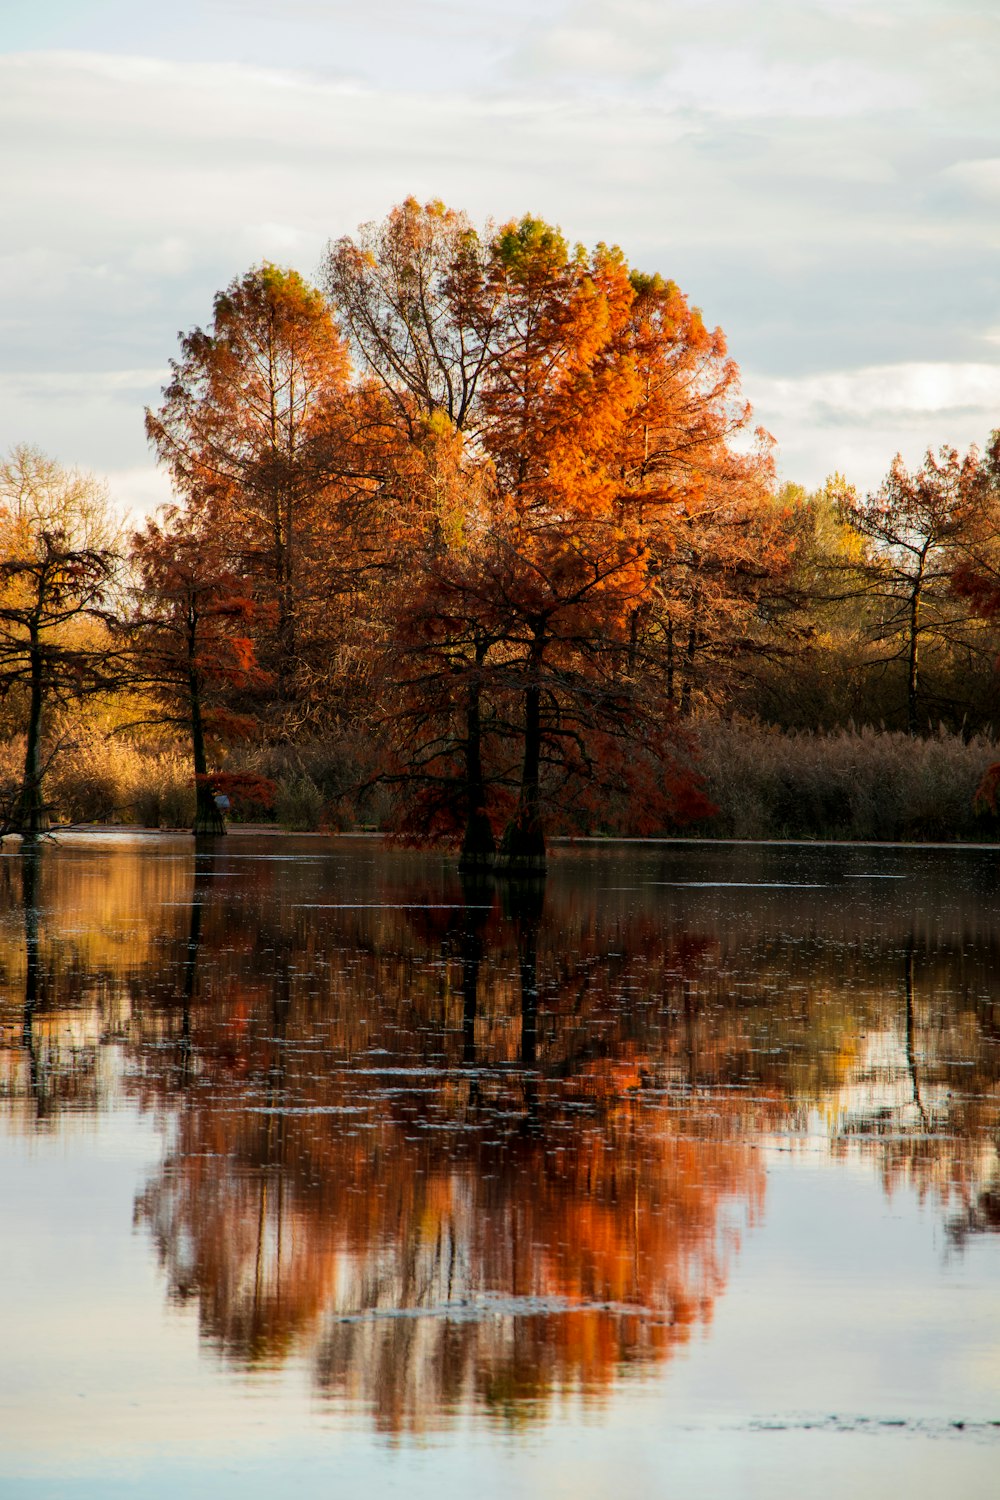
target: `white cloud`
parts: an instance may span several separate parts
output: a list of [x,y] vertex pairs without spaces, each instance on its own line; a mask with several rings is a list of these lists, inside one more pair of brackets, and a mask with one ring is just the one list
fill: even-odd
[[984,120],[991,118],[994,62],[1000,31],[1000,13],[978,0],[782,0],[678,0],[668,6],[657,0],[572,0],[555,20],[521,32],[514,54],[514,66],[528,76],[560,76],[640,88],[671,72],[685,51],[695,50],[708,66],[701,83],[713,97],[712,58],[734,51],[756,60],[755,67],[806,77],[816,70],[866,83],[854,99],[854,108],[883,108],[877,86],[880,81],[891,99],[921,97],[926,106],[948,99],[958,115],[981,108]]
[[918,103],[918,90],[911,80],[898,78],[858,62],[834,58],[807,64],[767,59],[749,50],[686,48],[679,55],[677,64],[664,75],[659,91],[663,97],[690,110],[731,119],[834,119],[898,111]]
[[37,396],[47,399],[71,399],[75,401],[84,398],[102,399],[123,392],[145,392],[162,382],[163,370],[141,369],[137,370],[33,372],[0,375],[0,402],[7,402],[26,396]]
[[38,371],[0,373],[0,452],[25,441],[60,462],[104,472],[122,466],[141,465],[148,457],[143,425],[143,408],[157,401],[167,373],[166,360],[162,369]]
[[304,250],[308,257],[313,248],[309,243],[307,234],[294,225],[264,221],[259,223],[244,225],[242,235],[247,244],[250,259],[266,259],[283,262],[296,257]]
[[862,490],[875,489],[898,451],[910,466],[918,465],[928,448],[982,446],[1000,422],[1000,364],[972,363],[955,364],[912,362],[788,378],[745,374],[744,386],[753,401],[756,419],[778,435],[781,476],[815,487],[834,469],[843,473]]
[[950,177],[979,196],[987,199],[1000,197],[1000,156],[956,162],[946,170],[946,175]]
[[178,276],[191,269],[194,258],[190,242],[176,236],[169,235],[154,242],[140,244],[129,255],[128,264],[139,272],[168,276]]
[[169,504],[173,497],[168,477],[164,472],[152,466],[109,471],[105,476],[110,499],[117,512],[134,525],[141,525],[145,518],[154,514],[161,505]]
[[770,56],[757,37],[751,36],[734,45],[727,32],[710,42],[686,41],[673,30],[635,32],[609,22],[608,27],[563,25],[550,30],[527,71],[550,72],[564,78],[580,75],[586,78],[642,86],[669,105],[699,115],[751,120],[783,117],[830,118],[895,111],[918,104],[921,92],[915,81],[859,59],[823,56],[811,61]]
[[[456,0],[416,13],[393,0],[375,0],[363,13],[337,0],[299,0],[289,21],[271,0],[257,0],[250,30],[233,31],[230,0],[177,0],[176,47],[204,11],[212,23],[197,62],[71,51],[0,56],[0,136],[14,144],[5,157],[5,238],[0,250],[0,346],[6,369],[42,375],[3,377],[0,446],[27,438],[66,461],[130,472],[147,460],[140,409],[158,396],[179,331],[210,319],[213,293],[262,257],[314,274],[325,241],[385,212],[408,193],[445,199],[481,219],[533,211],[559,223],[571,238],[617,240],[640,266],[672,276],[729,334],[734,356],[771,379],[765,419],[789,452],[795,431],[844,436],[848,420],[869,433],[871,412],[847,392],[800,383],[801,371],[911,366],[925,349],[953,369],[979,357],[998,319],[998,220],[986,207],[1000,186],[992,129],[1000,11],[962,0],[770,0],[766,7],[743,0],[518,1],[501,14],[483,0],[467,0],[469,27],[450,50]],[[981,407],[933,405],[904,416],[935,442]],[[357,80],[362,55],[375,79],[382,36],[402,59],[406,87]],[[93,380],[90,369],[146,375],[133,390]],[[334,73],[332,20],[355,39]],[[68,370],[87,382],[78,389],[45,387],[50,370]]]
[[824,414],[841,421],[895,417],[922,420],[930,414],[995,410],[1000,421],[1000,364],[979,363],[953,364],[915,362],[904,364],[869,367],[851,372],[832,372],[795,379],[757,379],[757,388],[766,390],[769,404],[781,403],[792,415]]

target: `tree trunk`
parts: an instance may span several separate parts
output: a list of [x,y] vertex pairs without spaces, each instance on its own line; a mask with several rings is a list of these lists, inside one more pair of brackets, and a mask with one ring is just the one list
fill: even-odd
[[32,629],[30,651],[30,694],[23,777],[15,823],[26,839],[34,839],[48,827],[48,821],[42,791],[41,741],[43,701],[43,667],[40,646],[36,632]]
[[468,802],[466,827],[463,839],[459,866],[460,870],[473,870],[478,867],[492,867],[496,854],[496,846],[492,828],[486,809],[485,779],[482,764],[481,685],[479,674],[487,648],[477,645],[476,658],[476,675],[469,684],[466,705],[466,737],[465,742],[466,786]]
[[546,866],[546,847],[540,812],[541,710],[540,674],[544,650],[543,626],[536,629],[529,657],[528,680],[524,696],[524,749],[521,785],[518,806],[501,842],[499,868],[509,874],[533,875],[544,871]]
[[637,667],[638,656],[639,619],[640,611],[637,607],[630,612],[629,621],[629,645],[627,657],[627,668],[630,675],[634,676]]
[[697,643],[697,629],[693,623],[689,630],[685,654],[680,703],[680,712],[682,716],[689,716],[691,711],[692,684]]
[[673,708],[675,700],[674,634],[673,620],[668,616],[666,630],[666,696],[668,704]]
[[907,691],[907,716],[909,733],[916,734],[918,726],[918,716],[917,711],[919,676],[919,625],[920,591],[918,586],[911,594],[909,616],[908,666]]
[[279,650],[281,655],[279,679],[283,696],[293,696],[291,676],[297,649],[297,628],[295,614],[295,595],[293,571],[293,541],[294,499],[290,481],[286,481],[286,485],[277,502],[278,515],[276,541],[277,565]]
[[206,749],[197,675],[193,671],[189,677],[191,730],[196,793],[196,806],[193,831],[196,836],[213,835],[223,835],[226,831],[222,816],[215,804],[214,797],[208,778]]

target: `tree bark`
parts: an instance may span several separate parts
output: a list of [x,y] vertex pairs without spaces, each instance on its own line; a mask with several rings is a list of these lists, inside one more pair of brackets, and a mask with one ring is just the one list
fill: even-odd
[[476,645],[476,674],[469,684],[466,703],[466,736],[465,743],[466,785],[468,802],[467,819],[460,857],[460,870],[472,870],[477,867],[492,866],[496,855],[496,846],[492,828],[486,809],[485,778],[482,763],[481,682],[479,674],[487,649],[486,645]]
[[542,737],[540,676],[545,644],[544,626],[538,625],[535,631],[528,662],[528,680],[524,695],[524,747],[521,785],[518,805],[513,818],[504,833],[501,845],[499,867],[509,874],[537,874],[546,868],[546,847],[540,812],[540,770]]
[[918,583],[911,594],[909,614],[907,701],[908,732],[914,735],[917,731],[918,723],[917,711],[919,676],[919,618],[921,590]]
[[694,670],[694,664],[697,646],[697,628],[693,623],[689,630],[685,654],[680,703],[680,712],[682,716],[689,716],[691,711],[692,686]]
[[675,674],[674,655],[674,630],[672,618],[668,617],[666,629],[666,696],[668,704],[673,708],[675,701],[675,687],[674,678]]
[[193,831],[196,836],[213,835],[224,835],[226,831],[222,816],[215,804],[213,792],[209,783],[204,731],[197,674],[193,669],[189,677],[191,732],[196,794],[196,806]]
[[16,823],[25,838],[34,839],[48,827],[48,821],[42,795],[42,777],[41,744],[43,704],[43,663],[37,629],[32,626],[30,640],[30,693],[24,768]]

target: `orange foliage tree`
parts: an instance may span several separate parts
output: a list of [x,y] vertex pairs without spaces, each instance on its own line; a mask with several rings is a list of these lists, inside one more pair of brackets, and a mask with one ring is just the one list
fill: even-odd
[[265,264],[246,273],[215,298],[212,325],[185,335],[159,410],[146,413],[146,431],[177,492],[229,548],[233,569],[241,574],[252,597],[266,608],[258,613],[254,626],[260,660],[272,671],[282,701],[286,729],[309,717],[312,680],[328,675],[333,595],[345,516],[356,496],[350,438],[354,431],[347,352],[325,298],[296,273]]
[[[956,470],[962,494],[961,519],[961,545],[951,573],[950,582],[953,593],[966,604],[979,619],[995,623],[1000,620],[1000,433],[994,431],[987,452],[980,458],[973,449],[962,461],[950,449],[942,453],[942,461],[953,474]],[[1000,779],[1000,762],[988,768],[977,791],[976,801],[996,812]],[[929,454],[925,469],[931,460]]]
[[767,502],[774,482],[770,437],[760,429],[751,432],[751,408],[740,394],[740,374],[720,328],[710,329],[674,283],[632,271],[633,297],[622,344],[635,372],[634,397],[623,423],[617,457],[622,507],[642,533],[647,552],[647,586],[630,616],[630,661],[654,675],[669,704],[688,714],[697,692],[708,693],[720,669],[727,673],[754,646],[750,620],[762,592],[785,563],[787,547],[777,510]]
[[905,666],[907,730],[912,734],[919,729],[923,694],[921,667],[924,650],[934,641],[959,639],[967,620],[966,601],[987,618],[991,615],[988,580],[991,563],[988,531],[997,531],[986,500],[989,489],[987,473],[975,448],[962,457],[954,448],[942,447],[937,456],[928,450],[921,468],[910,474],[898,454],[878,491],[862,499],[849,490],[843,497],[842,508],[846,522],[870,544],[858,588],[877,605],[871,629],[883,661],[900,660]]
[[642,539],[615,505],[616,487],[610,459],[634,392],[634,370],[615,345],[633,300],[627,270],[619,254],[600,246],[590,258],[579,248],[572,252],[557,230],[530,217],[501,229],[492,244],[491,280],[499,291],[501,334],[484,395],[483,441],[497,475],[500,564],[494,582],[495,606],[506,619],[504,651],[496,663],[497,677],[518,705],[521,763],[516,805],[500,851],[512,866],[544,860],[543,769],[548,760],[559,780],[571,779],[589,760],[591,776],[600,768],[588,730],[622,728],[628,719],[625,687],[614,648],[629,612],[645,587]]
[[[260,611],[247,625],[282,694],[279,734],[330,724],[343,712],[376,719],[386,749],[382,776],[400,789],[401,823],[408,831],[459,836],[469,865],[502,858],[510,869],[542,866],[546,828],[616,824],[638,834],[707,810],[674,718],[692,703],[696,658],[731,656],[743,643],[748,610],[778,553],[763,501],[771,478],[766,439],[736,452],[750,418],[720,331],[710,332],[673,284],[632,272],[617,249],[570,247],[558,230],[532,217],[479,232],[461,212],[411,199],[326,253],[324,298],[294,274],[264,265],[217,296],[213,325],[185,336],[159,411],[147,413],[147,432],[191,513],[209,524]],[[353,697],[339,699],[336,676],[353,681]]]
[[[452,500],[446,522],[417,528],[408,579],[386,626],[387,674],[399,693],[392,715],[401,726],[394,774],[418,788],[410,819],[417,827],[463,828],[466,862],[493,860],[495,825],[508,819],[501,853],[511,867],[538,865],[544,860],[544,824],[557,817],[585,824],[611,787],[632,803],[634,821],[652,826],[697,800],[691,775],[679,773],[677,747],[661,699],[627,657],[627,634],[652,586],[648,498],[645,512],[621,498],[628,423],[643,397],[631,325],[637,287],[618,251],[571,249],[556,229],[529,217],[481,237],[461,214],[409,200],[380,227],[366,226],[358,243],[342,239],[328,252],[327,285],[342,310],[352,342],[391,399],[405,433],[423,444],[430,423],[442,448],[451,440]],[[717,450],[729,434],[717,422],[711,435]]]
[[[222,833],[225,828],[214,801],[214,792],[224,789],[209,772],[208,742],[249,735],[255,727],[253,719],[232,709],[233,697],[266,686],[266,676],[258,667],[249,628],[259,611],[245,591],[244,581],[231,571],[226,554],[206,529],[173,510],[161,524],[151,520],[133,540],[132,555],[142,594],[128,621],[135,680],[148,689],[159,707],[147,721],[182,731],[190,741],[196,793],[195,834]],[[267,790],[259,785],[252,789],[258,800]]]

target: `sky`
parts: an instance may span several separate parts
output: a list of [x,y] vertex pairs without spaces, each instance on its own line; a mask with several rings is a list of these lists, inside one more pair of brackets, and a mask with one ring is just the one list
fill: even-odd
[[0,453],[20,441],[104,476],[121,506],[140,511],[170,497],[143,438],[143,406],[156,404],[181,332],[210,322],[213,294],[265,258],[315,277],[326,242],[383,216],[407,195],[441,199],[483,223],[533,213],[559,225],[572,241],[619,243],[632,265],[673,278],[727,339],[758,421],[775,436],[780,477],[813,487],[837,470],[863,490],[876,489],[897,451],[914,467],[928,447],[983,445],[1000,422],[1000,6],[993,0],[420,0],[177,0],[156,9],[125,0],[0,0]]

